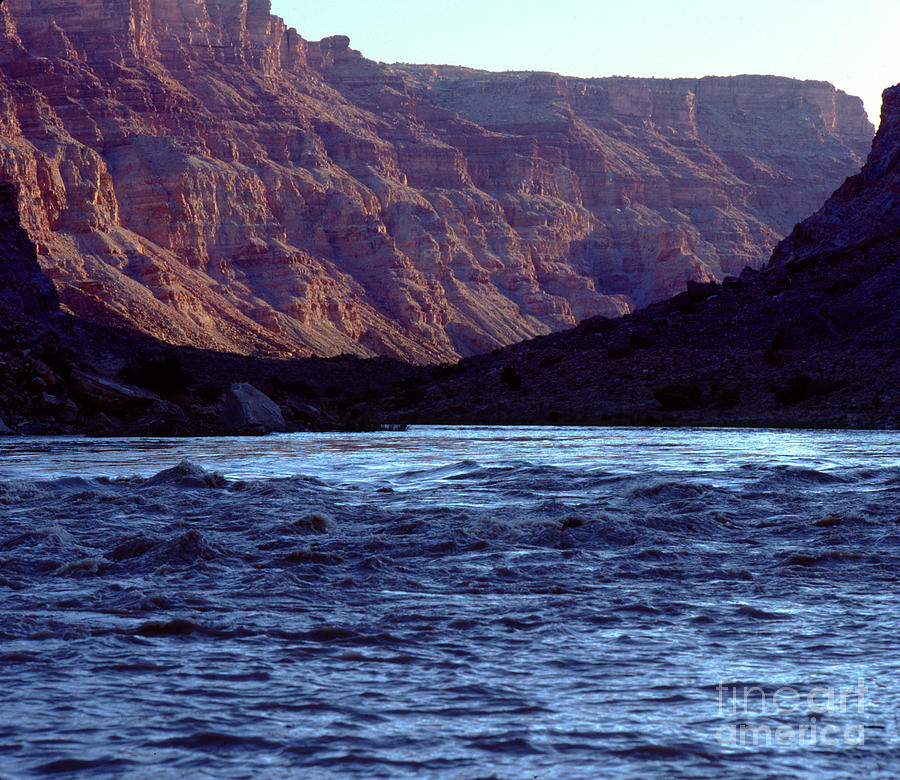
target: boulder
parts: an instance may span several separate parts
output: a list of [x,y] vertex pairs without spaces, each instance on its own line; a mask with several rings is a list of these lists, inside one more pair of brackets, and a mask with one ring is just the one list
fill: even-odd
[[45,392],[41,394],[38,403],[39,407],[44,411],[52,411],[60,407],[61,401],[58,397]]
[[706,283],[689,280],[686,284],[687,293],[692,301],[700,301],[705,300],[715,294],[718,290],[718,285],[715,283]]
[[221,420],[223,427],[230,431],[243,433],[262,434],[288,430],[280,407],[272,399],[251,384],[245,383],[233,383],[225,397]]
[[749,266],[746,266],[741,272],[739,276],[739,281],[749,284],[757,280],[760,275],[760,271]]
[[95,376],[76,369],[71,372],[71,390],[81,401],[103,411],[110,410],[116,412],[135,412],[143,410],[159,399],[157,395],[143,389],[118,383],[108,379]]
[[175,403],[164,400],[157,400],[152,403],[135,423],[128,430],[128,434],[150,436],[167,436],[184,435],[188,433],[190,428],[188,418],[183,409]]
[[103,413],[98,413],[91,418],[88,422],[86,431],[89,436],[112,436],[121,434],[122,430],[121,423],[114,419]]
[[317,429],[333,428],[338,425],[338,420],[336,416],[317,407],[295,398],[289,398],[286,403],[287,409],[295,420],[308,428]]
[[78,419],[79,410],[76,404],[70,399],[65,401],[57,412],[58,417],[63,423],[70,424],[74,423]]

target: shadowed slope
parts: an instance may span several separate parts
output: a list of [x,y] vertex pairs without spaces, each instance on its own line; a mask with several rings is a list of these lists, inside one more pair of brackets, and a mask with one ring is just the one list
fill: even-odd
[[748,272],[727,285],[692,285],[687,292],[617,320],[593,319],[568,332],[541,338],[435,372],[419,389],[420,404],[412,410],[395,398],[399,414],[406,419],[448,422],[562,422],[840,426],[897,426],[900,422],[900,161],[900,86],[885,91],[882,124],[865,168],[839,188],[821,211],[798,226],[762,272]]

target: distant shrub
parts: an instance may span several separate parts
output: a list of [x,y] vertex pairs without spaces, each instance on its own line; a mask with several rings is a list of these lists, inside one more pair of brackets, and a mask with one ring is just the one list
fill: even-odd
[[776,401],[784,405],[802,402],[818,392],[818,388],[810,377],[804,374],[796,374],[786,384],[774,386],[773,390],[774,396]]
[[50,344],[43,347],[39,355],[42,361],[55,373],[60,376],[68,376],[76,357],[70,350],[61,347],[55,344]]
[[850,383],[847,379],[830,380],[815,379],[799,372],[784,384],[777,384],[769,388],[777,401],[783,404],[799,403],[813,397],[824,396],[847,387]]
[[198,387],[194,391],[195,394],[202,402],[210,404],[214,403],[225,394],[227,388],[223,386],[211,384],[205,384]]
[[410,383],[405,385],[402,391],[404,402],[412,405],[422,403],[425,399],[425,389],[420,383]]
[[740,401],[740,394],[738,389],[734,387],[723,387],[718,390],[715,396],[715,405],[720,408],[725,409],[729,409],[738,405]]
[[289,395],[300,396],[307,398],[312,398],[318,396],[318,391],[308,382],[304,380],[285,380],[275,379],[273,384]]
[[377,431],[382,429],[384,421],[379,411],[370,403],[362,402],[350,406],[344,410],[340,417],[340,428],[345,431],[358,432]]
[[628,345],[630,349],[645,349],[651,347],[653,343],[651,336],[645,332],[638,332],[630,334]]

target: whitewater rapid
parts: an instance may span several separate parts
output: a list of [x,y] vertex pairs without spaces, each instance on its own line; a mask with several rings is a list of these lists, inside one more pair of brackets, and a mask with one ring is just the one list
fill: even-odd
[[900,433],[422,427],[389,434],[298,434],[251,439],[97,440],[4,439],[0,444],[0,777],[384,777],[448,778],[743,777],[895,777],[900,770],[898,617],[900,613]]

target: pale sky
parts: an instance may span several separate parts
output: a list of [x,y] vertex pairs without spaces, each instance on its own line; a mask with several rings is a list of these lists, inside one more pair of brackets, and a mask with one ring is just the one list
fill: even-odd
[[900,0],[615,0],[394,0],[272,0],[272,10],[309,41],[336,34],[349,35],[352,47],[376,61],[461,65],[490,70],[540,70],[585,77],[620,75],[656,77],[698,77],[706,75],[769,74],[828,81],[847,92],[862,97],[873,123],[878,124],[882,89],[900,82]]

